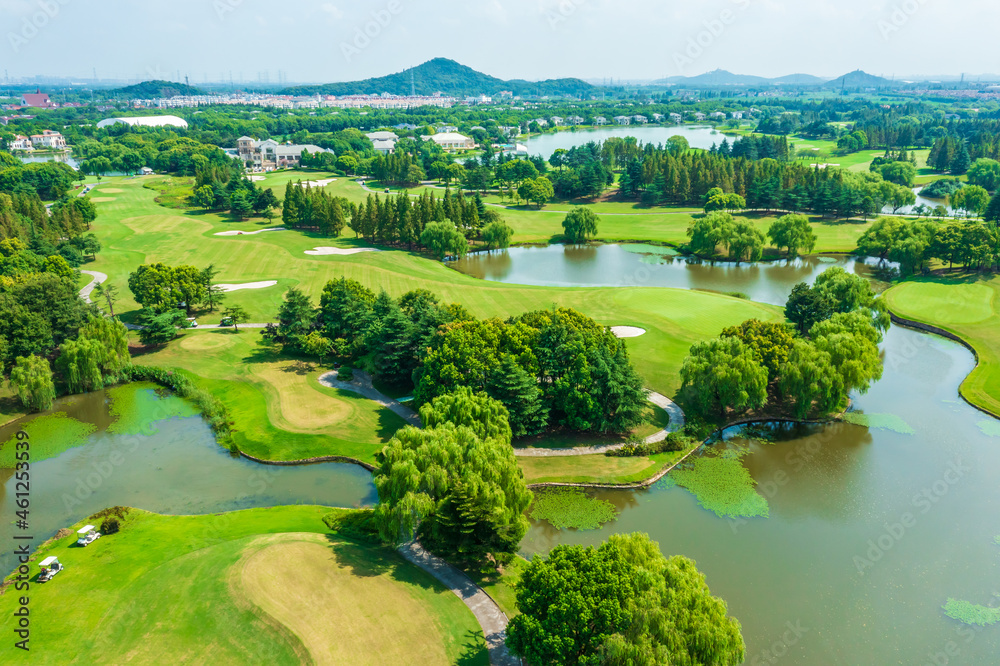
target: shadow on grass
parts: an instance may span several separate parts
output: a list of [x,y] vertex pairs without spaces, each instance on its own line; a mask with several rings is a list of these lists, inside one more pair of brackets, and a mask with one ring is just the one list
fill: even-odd
[[463,637],[464,641],[461,648],[461,652],[454,662],[455,666],[488,666],[489,662],[489,653],[486,645],[480,632],[468,631]]

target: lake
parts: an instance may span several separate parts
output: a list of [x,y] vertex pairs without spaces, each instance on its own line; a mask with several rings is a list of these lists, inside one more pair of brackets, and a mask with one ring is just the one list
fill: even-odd
[[[640,125],[620,126],[615,125],[601,128],[547,133],[531,137],[523,142],[531,155],[541,155],[547,160],[557,148],[565,150],[591,142],[602,142],[611,137],[635,137],[640,143],[664,144],[672,136],[680,135],[686,138],[692,148],[710,149],[713,144],[719,144],[726,136],[711,127],[683,125],[673,126],[644,126]],[[728,137],[731,144],[735,137]]]
[[[957,343],[894,326],[885,337],[885,376],[865,395],[853,395],[854,407],[885,427],[836,424],[788,430],[776,443],[741,442],[751,450],[743,461],[769,505],[769,518],[725,519],[699,506],[691,492],[662,482],[647,492],[598,492],[622,511],[618,520],[593,531],[559,531],[535,521],[521,546],[525,555],[543,554],[560,543],[598,544],[614,532],[648,532],[666,554],[682,554],[695,560],[714,593],[727,601],[730,613],[740,620],[748,649],[746,664],[765,664],[776,655],[786,664],[934,664],[932,656],[953,642],[960,651],[948,664],[996,664],[1000,653],[1000,626],[972,628],[946,617],[941,610],[949,596],[984,605],[1000,606],[1000,548],[993,540],[1000,532],[1000,423],[970,407],[957,396],[957,387],[975,364],[971,354]],[[736,436],[726,446],[740,442]]]
[[745,293],[752,300],[783,306],[793,286],[799,282],[812,283],[821,272],[832,266],[867,275],[873,270],[871,265],[853,257],[814,256],[792,260],[736,264],[728,262],[709,262],[681,256],[671,248],[640,244],[595,244],[591,245],[550,245],[542,247],[515,247],[500,251],[472,253],[447,265],[461,272],[491,281],[542,286],[654,286]]
[[[358,465],[333,463],[298,466],[270,466],[235,457],[217,444],[213,433],[201,416],[172,417],[158,421],[155,411],[157,400],[181,400],[173,396],[159,397],[140,385],[130,390],[145,394],[124,398],[144,400],[155,412],[142,423],[142,432],[136,434],[108,432],[114,421],[110,414],[107,390],[60,399],[49,413],[64,412],[68,416],[96,427],[84,445],[71,448],[55,457],[31,462],[30,532],[33,548],[58,530],[112,505],[126,505],[166,514],[203,514],[247,508],[299,504],[356,507],[374,504],[376,496],[370,473]],[[12,469],[0,469],[3,493],[0,497],[0,543],[5,544],[0,561],[0,569],[12,571],[15,559],[7,547],[14,533],[15,483]],[[37,416],[30,416],[0,428],[0,442],[9,442],[17,430]],[[44,448],[45,442],[33,435],[32,450]]]

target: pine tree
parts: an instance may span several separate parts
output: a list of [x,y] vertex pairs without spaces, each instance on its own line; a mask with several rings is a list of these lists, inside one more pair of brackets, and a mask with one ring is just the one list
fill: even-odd
[[282,219],[283,223],[286,227],[293,228],[297,225],[299,217],[299,209],[291,180],[286,185],[282,208]]
[[526,372],[511,355],[507,354],[503,358],[489,385],[489,394],[507,407],[513,436],[518,437],[534,435],[543,431],[547,425],[548,409],[543,403],[542,396],[537,380]]

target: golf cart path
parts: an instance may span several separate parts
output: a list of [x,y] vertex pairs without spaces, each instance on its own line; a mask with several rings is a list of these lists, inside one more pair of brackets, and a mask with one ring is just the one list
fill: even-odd
[[400,546],[399,551],[403,558],[425,571],[447,587],[472,611],[482,628],[488,646],[490,666],[520,666],[521,661],[510,652],[505,643],[508,618],[490,596],[463,573],[427,551],[415,540]]
[[95,287],[99,284],[105,282],[109,277],[105,274],[97,271],[81,270],[81,273],[91,276],[93,280],[79,290],[79,295],[82,300],[87,303],[91,303],[90,295]]
[[[601,454],[621,448],[626,444],[622,442],[617,444],[601,445],[566,448],[514,448],[514,454],[518,457],[559,457]],[[649,391],[647,396],[648,400],[668,413],[669,421],[668,426],[647,437],[643,441],[647,444],[659,442],[665,439],[668,434],[679,430],[685,425],[685,418],[683,410],[673,401],[660,393]]]
[[416,412],[397,401],[383,394],[373,387],[371,376],[361,370],[353,370],[354,379],[351,383],[337,380],[337,371],[326,372],[317,379],[324,386],[355,392],[382,405],[401,417],[409,424],[418,427],[422,425],[419,417]]

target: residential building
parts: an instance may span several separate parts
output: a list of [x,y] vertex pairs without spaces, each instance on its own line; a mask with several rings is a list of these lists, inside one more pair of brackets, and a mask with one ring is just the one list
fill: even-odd
[[596,116],[594,119],[594,124],[597,125],[606,125],[608,122],[606,118],[602,116]]
[[56,108],[57,105],[53,104],[47,94],[40,92],[40,89],[36,89],[36,93],[27,93],[21,96],[20,101],[20,106],[35,108]]
[[716,111],[709,114],[709,117],[715,119],[724,119],[726,118],[726,114],[720,111]]
[[388,139],[373,139],[372,142],[374,150],[380,154],[385,155],[393,153],[396,141]]
[[21,135],[16,135],[13,140],[9,141],[8,148],[11,151],[33,151],[34,149],[33,145],[29,137]]
[[615,116],[614,121],[619,125],[629,125],[632,119],[628,116]]
[[555,126],[559,126],[564,125],[564,118],[559,116],[552,116],[550,119],[554,127]]
[[693,114],[696,121],[704,121],[706,118],[705,114],[701,112],[696,112]]
[[97,128],[103,128],[118,123],[122,123],[132,126],[155,127],[173,127],[188,128],[188,123],[183,119],[173,115],[164,115],[160,116],[124,117],[115,117],[102,120],[97,123]]
[[669,113],[669,119],[673,122],[678,123],[678,124],[682,122],[683,118],[681,114],[675,112]]
[[367,133],[366,137],[373,141],[378,140],[388,140],[393,142],[397,141],[399,137],[394,132],[388,131],[374,131],[376,132]]
[[633,121],[638,124],[644,124],[648,122],[647,118],[644,115],[638,114],[631,117]]
[[573,115],[575,116],[570,116],[567,120],[568,124],[573,126],[580,125],[584,124],[585,120],[584,118],[577,115]]
[[42,134],[38,135],[32,135],[30,138],[31,145],[37,149],[45,149],[62,150],[66,148],[67,144],[61,133],[50,130],[44,130]]
[[255,167],[259,167],[266,170],[282,167],[292,167],[300,165],[302,151],[307,151],[312,154],[323,152],[333,154],[334,151],[322,148],[312,144],[282,144],[272,139],[258,141],[248,136],[242,136],[237,141],[237,154],[244,163],[249,162]]
[[452,133],[457,132],[457,126],[447,124],[440,122],[433,124],[436,133]]
[[443,132],[432,135],[420,137],[425,140],[432,140],[446,151],[461,150],[467,150],[475,148],[475,143],[472,139],[456,132]]
[[413,131],[419,128],[417,125],[409,123],[401,123],[394,126],[394,129]]
[[663,121],[662,120],[664,119],[664,115],[659,113],[655,113],[651,114],[653,121],[658,123]]
[[731,117],[732,119],[736,119],[738,120],[743,119],[743,112],[735,111],[731,113]]

